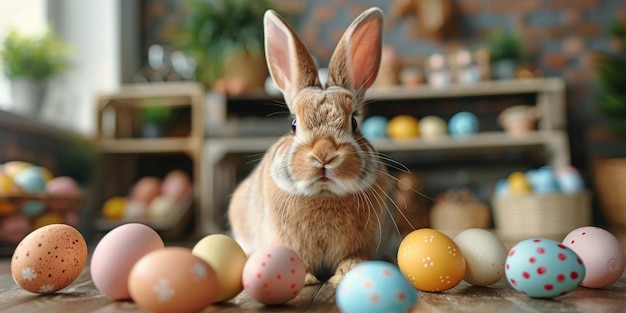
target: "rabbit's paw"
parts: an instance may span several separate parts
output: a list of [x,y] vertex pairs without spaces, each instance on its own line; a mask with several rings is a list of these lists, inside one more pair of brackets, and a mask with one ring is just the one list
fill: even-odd
[[313,285],[320,284],[320,281],[312,274],[311,273],[307,273],[305,277],[305,285]]
[[339,265],[335,271],[335,273],[328,281],[329,283],[334,285],[338,285],[341,280],[345,275],[345,274],[358,264],[364,261],[365,260],[360,259],[352,258],[351,259],[347,259],[339,263]]

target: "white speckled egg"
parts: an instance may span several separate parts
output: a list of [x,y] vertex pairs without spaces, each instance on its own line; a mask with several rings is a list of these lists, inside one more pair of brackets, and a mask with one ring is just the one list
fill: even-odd
[[82,272],[88,256],[87,244],[80,232],[71,226],[63,224],[52,224],[37,229],[26,236],[16,248],[11,259],[11,272],[16,283],[29,292],[38,293],[52,293],[69,286]]
[[611,233],[599,227],[581,227],[571,232],[564,238],[563,243],[577,253],[583,261],[586,273],[584,278],[581,283],[581,286],[592,288],[601,288],[609,286],[618,280],[622,275],[624,271],[626,262],[623,248],[618,239]]
[[188,313],[199,312],[214,302],[220,288],[216,273],[208,263],[191,253],[191,249],[180,247],[168,247],[161,249],[155,250],[145,255],[136,262],[129,274],[128,281],[128,287],[132,298],[137,305],[146,310],[155,313]]
[[465,258],[466,264],[466,270],[464,280],[471,284],[479,286],[488,286],[493,284],[500,280],[504,275],[504,265],[507,255],[506,249],[501,241],[492,233],[484,229],[472,228],[463,231],[456,236],[454,240],[461,250]]
[[193,254],[200,257],[212,266],[212,268],[216,271],[221,288],[217,297],[216,302],[225,301],[235,297],[243,290],[242,277],[243,269],[247,259],[245,252],[234,239],[222,234],[215,234],[204,237],[192,249]]
[[298,255],[292,250],[283,246],[277,246],[259,250],[251,255],[244,266],[242,278],[244,289],[248,295],[260,302],[266,304],[279,304],[287,302],[297,296],[304,285],[306,273],[306,269],[304,264]]
[[522,240],[510,249],[505,265],[505,274],[510,285],[515,289],[526,294],[531,297],[542,298],[556,297],[574,290],[582,280],[585,275],[585,268],[581,259],[574,251],[557,241],[540,238]]
[[416,305],[418,296],[417,291],[404,277],[397,267],[389,263],[380,261],[368,261],[357,265],[346,274],[337,287],[336,298],[337,305],[343,313],[371,313],[380,312],[401,313],[408,312]]
[[151,228],[143,224],[135,223],[127,223],[119,226],[106,233],[98,243],[93,253],[90,264],[90,273],[95,286],[103,293],[112,298],[118,300],[130,298],[127,282],[129,273],[136,262],[147,253],[164,247],[164,243],[160,236]]

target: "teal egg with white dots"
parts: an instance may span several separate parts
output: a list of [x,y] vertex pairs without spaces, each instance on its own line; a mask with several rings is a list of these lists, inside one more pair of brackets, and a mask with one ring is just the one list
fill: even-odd
[[379,312],[402,313],[409,312],[416,304],[418,300],[417,290],[407,281],[398,268],[390,263],[381,261],[368,261],[355,266],[346,274],[337,287],[336,298],[337,307],[344,313],[370,313]]

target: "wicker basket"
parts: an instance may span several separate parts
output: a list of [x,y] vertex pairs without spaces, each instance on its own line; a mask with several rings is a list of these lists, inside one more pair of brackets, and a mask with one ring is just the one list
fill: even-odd
[[591,222],[591,207],[589,194],[586,192],[574,195],[564,194],[536,195],[497,197],[493,199],[494,222],[498,233],[502,238],[513,239],[523,239],[531,237],[541,237],[560,240],[571,231],[579,227],[588,226]]
[[626,158],[613,158],[594,162],[594,171],[596,191],[601,209],[608,223],[617,226],[626,227],[626,193],[620,190],[621,186],[626,186]]

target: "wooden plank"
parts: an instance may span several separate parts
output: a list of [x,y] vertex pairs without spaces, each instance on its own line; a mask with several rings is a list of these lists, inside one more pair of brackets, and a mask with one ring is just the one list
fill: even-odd
[[180,138],[152,138],[148,139],[144,138],[116,139],[104,139],[100,141],[100,147],[102,152],[107,153],[165,153],[188,152],[197,147],[192,147],[192,142],[189,137],[184,137]]

